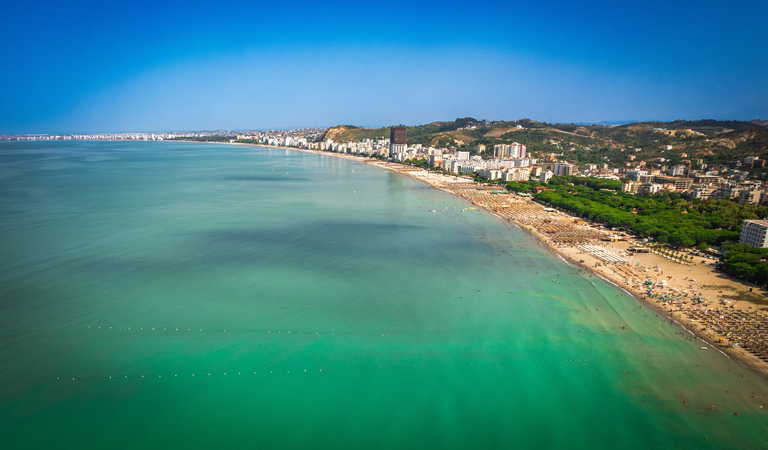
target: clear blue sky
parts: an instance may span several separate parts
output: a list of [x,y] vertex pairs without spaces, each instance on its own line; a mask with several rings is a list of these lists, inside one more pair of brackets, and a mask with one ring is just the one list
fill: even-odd
[[0,32],[0,133],[193,130],[202,129],[257,129],[351,124],[360,125],[416,124],[467,116],[483,119],[531,119],[556,122],[697,119],[768,119],[768,0],[698,1],[400,2],[248,2],[214,1],[50,2],[4,0]]

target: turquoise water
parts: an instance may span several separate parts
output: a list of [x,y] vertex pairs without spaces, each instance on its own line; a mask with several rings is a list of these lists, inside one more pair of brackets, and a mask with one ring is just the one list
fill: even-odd
[[768,448],[767,383],[714,350],[704,351],[619,289],[573,269],[518,230],[480,210],[460,211],[470,205],[412,179],[338,158],[267,148],[192,143],[4,142],[0,147],[0,446],[4,448],[574,448]]

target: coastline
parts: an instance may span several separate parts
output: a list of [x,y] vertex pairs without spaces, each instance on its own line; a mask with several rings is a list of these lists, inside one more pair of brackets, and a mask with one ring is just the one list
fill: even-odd
[[[712,349],[718,351],[761,377],[768,378],[768,361],[762,359],[741,347],[722,345],[717,335],[703,327],[695,327],[701,323],[690,318],[682,308],[676,310],[668,304],[654,302],[639,283],[643,280],[625,278],[627,273],[619,274],[615,267],[604,263],[600,258],[573,245],[563,247],[524,220],[517,220],[500,215],[486,204],[461,195],[449,187],[453,184],[483,185],[473,180],[432,174],[422,169],[360,156],[282,146],[230,142],[201,142],[233,145],[252,146],[296,151],[331,156],[361,162],[419,180],[435,188],[464,200],[515,226],[533,237],[555,255],[577,268],[607,281],[631,296],[644,307],[648,307],[665,320],[669,320]],[[743,297],[751,286],[701,264],[684,265],[651,253],[633,256],[629,259],[639,267],[643,263],[646,272],[650,266],[656,268],[651,273],[644,273],[643,277],[660,283],[663,275],[670,280],[675,276],[675,283],[682,274],[687,274],[682,283],[676,283],[683,288],[686,282],[693,281],[688,288],[700,295],[715,298],[724,293],[730,298]],[[731,308],[764,310],[758,304],[739,299],[732,302]],[[609,247],[624,251],[632,244],[625,242],[611,242]],[[534,205],[543,211],[544,207],[532,201],[509,193],[518,201]],[[564,220],[573,221],[578,219],[562,212],[549,213]],[[704,281],[721,283],[707,285],[696,281],[692,274]]]

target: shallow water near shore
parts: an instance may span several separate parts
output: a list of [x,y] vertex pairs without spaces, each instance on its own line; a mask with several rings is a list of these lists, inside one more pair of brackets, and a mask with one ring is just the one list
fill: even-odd
[[520,230],[482,210],[464,210],[471,204],[404,176],[331,156],[257,147],[173,142],[0,142],[0,448],[362,448],[766,448],[768,383],[715,350],[699,350],[703,344],[607,282],[577,271]]

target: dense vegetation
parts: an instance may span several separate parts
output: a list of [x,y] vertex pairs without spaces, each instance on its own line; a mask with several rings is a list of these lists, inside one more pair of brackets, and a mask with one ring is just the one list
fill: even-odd
[[768,257],[768,249],[762,248],[754,248],[746,244],[733,244],[722,247],[726,254],[722,259],[721,268],[730,274],[747,280],[756,284],[764,286],[768,285],[768,265],[764,262]]
[[[589,178],[565,177],[553,177],[545,190],[535,194],[534,198],[542,203],[568,211],[589,220],[604,223],[608,226],[626,228],[639,236],[653,238],[658,242],[683,247],[718,245],[738,240],[740,226],[743,220],[768,217],[768,207],[748,204],[741,206],[732,200],[688,201],[673,193],[662,193],[649,197],[619,193],[621,182]],[[535,181],[522,183],[511,182],[507,183],[510,190],[521,192],[533,192],[542,185]]]

